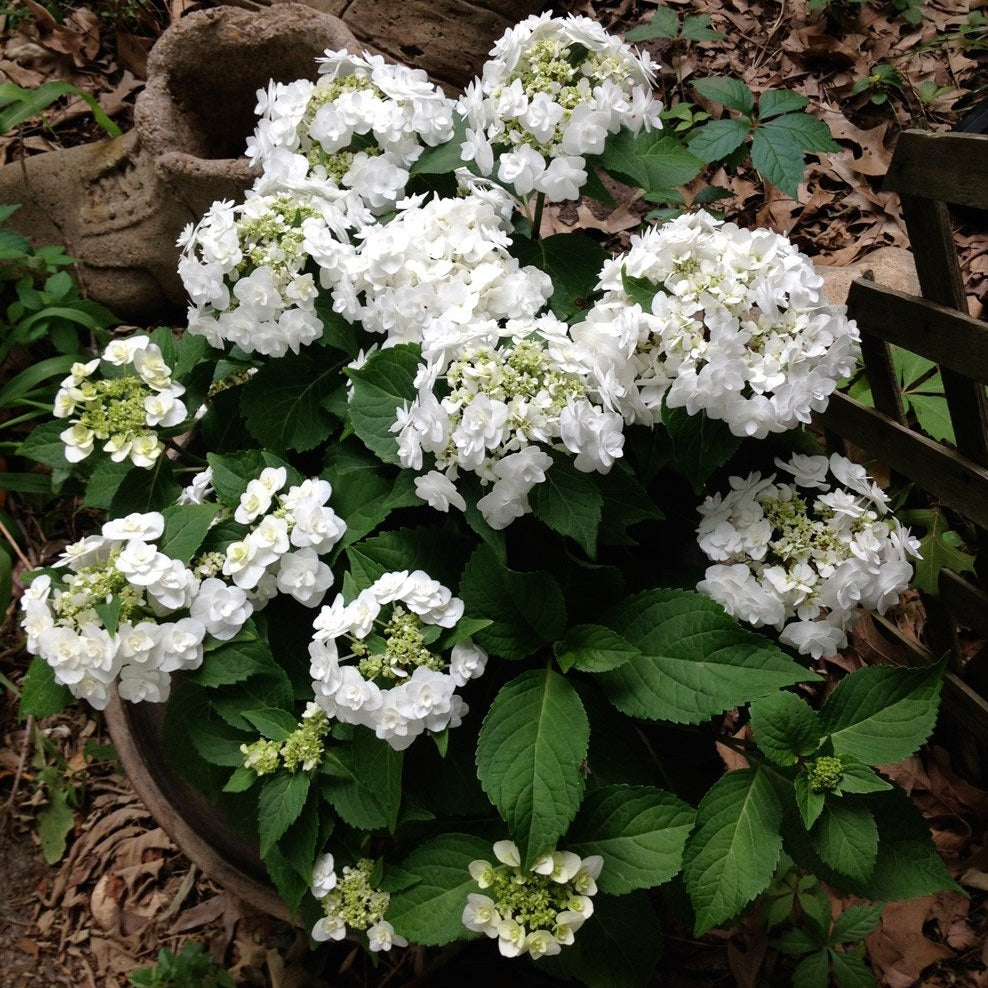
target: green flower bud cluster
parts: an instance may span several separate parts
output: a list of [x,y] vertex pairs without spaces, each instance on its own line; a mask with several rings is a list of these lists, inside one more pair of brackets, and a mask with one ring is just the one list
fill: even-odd
[[344,866],[337,885],[321,901],[325,915],[339,918],[350,929],[363,931],[382,921],[390,903],[390,895],[374,888],[370,882],[374,863],[368,859],[360,859],[355,866]]
[[239,747],[244,757],[244,767],[254,770],[259,776],[272,774],[282,767],[293,774],[296,770],[310,771],[320,763],[325,749],[324,740],[329,731],[329,720],[326,713],[311,703],[297,729],[281,742],[262,739]]
[[256,268],[267,266],[277,273],[294,268],[296,262],[303,254],[304,235],[302,229],[302,222],[308,218],[318,218],[320,213],[316,209],[299,201],[294,195],[286,193],[274,198],[263,215],[255,217],[241,217],[237,223],[238,238],[243,246],[243,259],[238,268],[240,275],[246,275]]
[[114,567],[114,561],[119,552],[102,564],[83,568],[65,577],[65,590],[53,599],[53,611],[61,621],[71,622],[79,626],[90,622],[102,626],[102,621],[93,609],[96,604],[109,604],[114,597],[120,602],[119,621],[128,621],[140,611],[142,603],[142,594],[140,589],[130,584],[124,574]]
[[843,776],[844,769],[842,759],[836,756],[822,756],[806,764],[806,771],[810,790],[815,793],[836,791]]
[[367,680],[387,681],[391,683],[398,679],[405,679],[415,668],[423,666],[440,672],[446,667],[442,657],[431,652],[425,644],[424,625],[418,616],[395,604],[389,620],[384,625],[383,651],[373,651],[365,642],[354,638],[351,650],[353,655],[360,658],[358,668],[362,677]]

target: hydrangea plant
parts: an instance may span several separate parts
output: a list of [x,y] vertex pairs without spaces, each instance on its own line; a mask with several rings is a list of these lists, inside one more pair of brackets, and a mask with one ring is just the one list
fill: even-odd
[[[261,173],[244,203],[219,202],[182,235],[179,268],[190,298],[187,330],[118,339],[65,378],[53,422],[40,426],[23,447],[109,519],[37,574],[23,597],[23,625],[34,660],[26,685],[27,705],[41,711],[69,693],[92,703],[167,701],[165,745],[176,770],[253,827],[273,884],[317,940],[355,939],[374,952],[489,937],[504,958],[526,957],[594,986],[645,984],[661,938],[650,892],[680,876],[697,934],[733,922],[770,883],[782,855],[837,888],[882,901],[927,894],[952,884],[916,808],[874,769],[911,754],[933,730],[943,667],[858,670],[820,702],[820,661],[841,648],[860,613],[890,608],[908,584],[916,545],[860,465],[821,450],[807,426],[855,362],[858,332],[842,307],[827,303],[811,262],[783,237],[697,211],[640,232],[617,257],[582,231],[540,239],[542,203],[602,190],[596,173],[655,176],[657,147],[683,183],[702,167],[673,137],[661,136],[649,62],[584,18],[541,15],[514,27],[495,47],[482,75],[455,105],[418,73],[342,52],[327,52],[314,81],[274,84],[259,94],[259,122],[248,151]],[[719,739],[741,751],[747,768],[676,773],[683,750],[712,752]]]

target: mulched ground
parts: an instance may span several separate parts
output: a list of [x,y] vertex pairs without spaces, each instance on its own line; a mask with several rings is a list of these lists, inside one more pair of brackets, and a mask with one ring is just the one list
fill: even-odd
[[[241,984],[266,988],[347,988],[354,986],[537,983],[542,980],[524,964],[506,973],[473,947],[443,951],[437,959],[410,950],[373,970],[363,954],[344,945],[311,953],[299,932],[261,915],[210,882],[179,852],[139,802],[108,752],[101,719],[81,709],[28,725],[18,719],[13,692],[27,668],[14,621],[8,620],[0,637],[0,981],[0,988],[116,988],[135,967],[151,964],[160,947],[201,940]],[[988,32],[964,34],[972,16],[986,9],[982,0],[928,0],[919,27],[907,24],[890,5],[833,0],[824,11],[809,12],[805,1],[671,0],[681,15],[708,15],[729,41],[697,44],[658,40],[645,44],[661,66],[665,99],[691,97],[690,78],[734,74],[756,92],[790,87],[806,94],[846,151],[810,165],[797,203],[748,172],[714,176],[732,195],[720,205],[738,223],[774,227],[825,263],[846,265],[881,247],[908,247],[897,202],[879,189],[897,134],[906,126],[952,130],[985,94]],[[886,907],[881,929],[868,940],[869,953],[882,986],[988,986],[988,793],[961,777],[958,751],[936,746],[890,771],[926,814],[939,849],[968,896],[950,893]],[[210,3],[193,0],[107,0],[87,6],[73,3],[62,21],[36,0],[10,0],[0,10],[0,77],[28,87],[63,78],[91,91],[125,131],[153,41],[172,21]],[[788,972],[755,926],[695,941],[670,918],[660,984],[673,987],[788,984]],[[78,99],[0,138],[0,161],[103,138]],[[60,861],[47,865],[40,851],[37,813],[54,798],[43,782],[46,771],[65,795],[73,826]],[[988,293],[988,230],[976,220],[959,229],[958,242],[973,314]],[[572,12],[589,14],[620,32],[647,21],[656,3],[645,0],[570,3]],[[605,219],[583,205],[557,211],[552,221],[562,230],[578,221],[620,238],[636,223],[642,204],[630,203]],[[880,105],[852,88],[880,62],[895,66],[906,81]],[[845,670],[887,655],[892,647],[867,623],[840,662]],[[53,556],[59,547],[44,536],[54,523],[26,516],[34,536],[24,549],[32,566]],[[900,627],[922,637],[922,607],[912,598],[894,616]],[[259,6],[261,0],[239,0],[235,6]]]

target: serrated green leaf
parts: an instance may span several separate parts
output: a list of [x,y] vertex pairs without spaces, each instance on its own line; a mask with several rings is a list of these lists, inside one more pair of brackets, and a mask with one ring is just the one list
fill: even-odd
[[832,869],[858,883],[866,884],[873,871],[877,857],[879,836],[874,817],[868,808],[860,802],[831,798],[826,801],[823,810],[810,831],[814,846],[821,859]]
[[792,978],[792,988],[829,988],[830,984],[829,967],[829,953],[825,950],[819,950],[800,961],[793,971]]
[[626,32],[624,36],[626,41],[633,42],[645,41],[655,38],[676,38],[680,32],[678,15],[670,8],[658,5],[647,23],[638,26]]
[[703,493],[707,481],[714,471],[728,462],[741,445],[741,439],[733,434],[725,422],[709,418],[704,411],[692,416],[683,408],[669,408],[664,406],[661,414],[663,424],[668,432],[672,444],[674,468],[688,480],[697,494]]
[[307,451],[327,440],[339,428],[336,419],[324,408],[324,402],[339,384],[339,367],[303,354],[298,356],[287,356],[262,363],[257,373],[241,388],[241,407],[248,430],[261,445],[276,451],[290,450]]
[[262,784],[258,807],[258,826],[260,842],[260,853],[263,859],[275,844],[302,813],[308,796],[310,785],[310,776],[303,772],[291,773],[281,770]]
[[949,522],[939,509],[904,511],[901,519],[908,524],[921,527],[926,530],[919,547],[921,558],[914,562],[913,585],[936,597],[939,593],[939,574],[942,569],[948,568],[958,572],[973,571],[975,557],[947,541],[949,537]]
[[267,644],[256,639],[248,640],[237,639],[224,643],[206,653],[202,665],[189,675],[192,680],[205,687],[217,687],[241,683],[254,676],[269,674],[277,671],[278,667]]
[[588,988],[636,988],[649,983],[660,957],[663,943],[661,925],[646,892],[635,892],[618,897],[599,894],[594,899],[594,913],[590,921],[580,928],[573,944],[563,949],[559,955],[539,960],[539,964],[546,970]]
[[260,778],[256,772],[243,766],[239,766],[234,771],[227,782],[223,787],[223,792],[236,793],[240,793],[249,790]]
[[567,630],[565,636],[553,646],[557,661],[561,669],[565,672],[572,668],[587,672],[601,672],[617,668],[641,651],[612,629],[599,625],[577,625]]
[[684,845],[694,823],[694,809],[671,794],[649,786],[618,785],[602,787],[588,794],[568,834],[567,849],[583,856],[600,854],[606,863],[597,884],[603,892],[616,895],[661,885],[675,876],[681,868]]
[[774,119],[756,129],[752,140],[751,153],[752,163],[762,178],[772,183],[792,199],[798,200],[799,186],[805,171],[805,155],[801,146],[786,129],[771,126],[783,118]]
[[520,263],[537,267],[552,277],[553,293],[549,301],[550,308],[557,317],[566,321],[574,320],[590,307],[602,266],[609,256],[600,244],[581,233],[554,234],[546,238],[518,240],[512,249]]
[[885,780],[870,767],[844,758],[843,763],[843,770],[839,785],[839,792],[855,794],[862,794],[885,791],[892,788],[892,784]]
[[546,473],[544,482],[536,485],[529,495],[532,513],[549,528],[576,541],[591,559],[596,558],[597,533],[600,526],[603,498],[594,477],[575,468],[572,457],[558,455],[553,458],[553,464]]
[[216,504],[204,504],[174,505],[167,508],[162,512],[165,520],[164,532],[158,546],[160,553],[187,564],[197,552],[221,507]]
[[862,959],[854,955],[830,949],[829,955],[833,968],[833,973],[837,983],[842,988],[877,988],[877,983],[871,970]]
[[750,89],[738,79],[725,76],[691,80],[691,84],[704,98],[721,104],[749,116],[753,113],[754,106],[754,98]]
[[68,834],[73,830],[75,821],[74,813],[69,804],[69,791],[62,786],[48,787],[48,802],[37,814],[37,831],[43,857],[47,864],[53,865],[60,861],[65,852]]
[[521,853],[523,867],[527,869],[540,854],[552,849],[575,816],[583,794],[585,779],[581,766],[588,752],[589,725],[583,705],[572,686],[560,674],[545,669],[528,671],[503,686],[483,721],[476,749],[478,777],[485,791],[509,827]]
[[55,682],[53,669],[42,658],[35,656],[31,661],[22,683],[19,707],[19,715],[22,719],[30,715],[38,718],[51,716],[61,711],[74,701],[68,687]]
[[556,581],[546,572],[517,572],[502,565],[489,547],[483,544],[475,550],[465,567],[460,586],[460,594],[469,612],[490,619],[492,624],[476,634],[476,641],[490,653],[511,660],[522,659],[558,639],[565,629],[566,615],[563,594]]
[[[297,819],[293,822],[277,844],[277,848],[298,876],[304,881],[306,892],[311,883],[320,827],[320,805],[317,793],[313,791],[311,785],[303,808]],[[288,903],[289,907],[294,911],[301,900]]]
[[945,397],[941,394],[910,393],[903,395],[907,405],[915,415],[918,425],[932,438],[954,444],[956,442],[953,424]]
[[724,613],[722,608],[704,595],[678,590],[652,590],[636,596],[606,615],[603,622],[615,629],[642,652],[616,669],[600,674],[599,681],[606,695],[618,709],[629,716],[683,723],[701,723],[712,716],[795,683],[815,678],[767,639],[745,629]]
[[426,148],[408,170],[411,176],[422,174],[446,174],[464,166],[464,162],[461,156],[461,146],[466,137],[467,119],[454,112],[453,123],[453,134],[449,140],[437,146]]
[[646,191],[658,191],[678,188],[690,182],[702,169],[703,163],[686,149],[678,139],[664,132],[643,130],[637,135],[633,135],[630,130],[623,129],[608,140],[600,163],[605,170],[627,180]]
[[708,121],[693,131],[687,145],[690,152],[704,162],[721,161],[741,147],[751,132],[751,127],[748,121],[741,118],[725,118],[720,120]]
[[767,90],[760,95],[758,105],[758,118],[764,121],[783,114],[790,113],[802,110],[808,105],[809,101],[803,94],[789,90]]
[[800,757],[811,754],[819,745],[820,729],[816,712],[791,692],[781,691],[756,700],[750,707],[751,723],[756,743],[764,754],[778,765],[794,765]]
[[367,447],[386,463],[399,464],[396,435],[391,430],[396,421],[398,409],[416,397],[414,381],[421,357],[419,346],[402,344],[373,354],[362,367],[347,372],[353,384],[353,394],[350,404],[350,418],[354,431]]
[[712,17],[708,14],[701,15],[691,15],[684,17],[681,33],[682,39],[688,41],[703,41],[724,40],[727,36],[723,33],[712,28]]
[[52,420],[37,426],[17,448],[17,454],[54,468],[66,468],[70,466],[64,455],[65,445],[59,437],[66,427],[64,422],[59,420]]
[[684,856],[683,877],[695,911],[695,934],[699,936],[716,926],[734,918],[748,902],[767,887],[773,875],[782,847],[780,831],[782,812],[771,782],[762,768],[728,773],[716,782],[701,801],[697,810],[696,829],[687,842]]
[[109,508],[113,498],[123,479],[133,469],[129,461],[116,463],[107,458],[99,461],[96,465],[87,483],[84,496],[84,503],[88,506],[105,510]]
[[394,926],[397,933],[423,946],[437,946],[472,936],[462,924],[462,916],[468,895],[480,891],[468,871],[471,861],[491,859],[491,844],[479,838],[463,834],[446,834],[427,841],[415,849],[400,864],[401,871],[415,880],[392,892],[387,918]]
[[175,479],[171,462],[166,456],[159,456],[152,467],[148,469],[135,467],[124,476],[110,501],[109,512],[111,517],[119,517],[132,512],[160,511],[173,504],[181,491],[181,487]]
[[257,729],[264,738],[276,741],[283,741],[299,727],[294,715],[287,710],[271,707],[243,711],[241,715]]
[[806,772],[802,771],[796,777],[794,781],[794,793],[798,809],[804,825],[807,831],[813,826],[823,811],[825,803],[825,795],[821,792],[816,792],[811,789]]
[[351,826],[364,830],[385,830],[393,832],[397,824],[402,795],[403,752],[396,751],[368,730],[358,727],[350,744],[335,745],[326,752],[325,759],[333,764],[334,775],[323,780],[323,791],[343,821]]
[[791,928],[782,932],[779,936],[772,939],[769,944],[781,953],[793,955],[803,954],[817,950],[821,947],[820,943],[804,930],[797,928]]
[[884,906],[882,902],[852,905],[843,910],[834,922],[830,940],[831,944],[841,944],[863,940],[875,930],[880,922]]
[[386,572],[423,570],[449,587],[455,586],[464,563],[465,545],[452,545],[441,527],[422,527],[413,529],[396,529],[348,546],[346,552],[354,585],[360,590],[365,589]]
[[902,760],[916,751],[929,737],[936,720],[945,660],[932,666],[912,669],[885,667],[870,667],[856,671],[842,681],[828,698],[820,712],[821,732],[831,737],[835,755],[849,755],[869,765],[889,764]]

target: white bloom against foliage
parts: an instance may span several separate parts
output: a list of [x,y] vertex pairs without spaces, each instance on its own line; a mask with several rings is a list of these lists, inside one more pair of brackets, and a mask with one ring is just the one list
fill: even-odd
[[188,332],[204,336],[211,346],[222,349],[226,344],[234,344],[246,352],[278,357],[319,339],[324,328],[314,308],[320,286],[333,283],[337,269],[352,252],[347,233],[351,223],[340,195],[329,188],[322,194],[283,191],[266,195],[252,194],[239,207],[228,201],[216,202],[197,225],[187,227],[178,241],[182,251],[178,272],[190,297]]
[[592,372],[600,399],[631,423],[656,424],[663,404],[725,421],[735,435],[761,438],[808,423],[813,411],[823,411],[838,382],[853,371],[858,351],[858,332],[843,306],[829,306],[822,293],[822,282],[809,261],[787,239],[768,230],[745,230],[702,213],[684,215],[633,239],[629,252],[605,264],[598,287],[605,292],[582,323],[573,327],[574,356]]
[[463,614],[463,602],[423,571],[386,573],[347,605],[340,595],[332,604],[323,608],[314,623],[315,634],[310,646],[310,670],[316,702],[331,718],[368,727],[397,750],[405,750],[424,730],[436,733],[458,726],[468,707],[454,690],[483,673],[487,655],[467,638],[455,645],[450,659],[444,658],[436,644],[443,629],[453,630]]
[[731,492],[709,496],[699,508],[702,518],[698,531],[700,549],[714,562],[696,588],[722,604],[729,614],[755,626],[773,626],[783,642],[815,658],[831,656],[847,644],[846,632],[864,611],[883,613],[896,602],[913,574],[909,556],[918,557],[918,544],[893,516],[887,516],[887,496],[868,479],[865,469],[841,456],[807,456],[796,454],[787,462],[776,460],[777,467],[794,477],[795,482],[776,482],[776,474],[763,479],[757,472],[745,478],[731,477]]
[[500,530],[529,511],[528,493],[543,480],[552,463],[549,448],[573,454],[578,471],[607,473],[623,449],[623,421],[617,413],[606,411],[589,399],[586,375],[564,371],[555,355],[569,345],[566,325],[550,315],[509,321],[503,332],[510,337],[498,343],[463,348],[455,359],[435,359],[419,372],[420,393],[410,407],[401,411],[392,431],[397,434],[400,464],[421,471],[428,454],[430,469],[416,486],[418,494],[441,511],[464,503],[453,483],[461,470],[475,473],[490,490],[477,504],[490,526]]
[[312,187],[317,183],[354,191],[374,213],[390,209],[403,194],[411,166],[427,147],[440,145],[453,137],[453,102],[419,69],[386,63],[381,56],[365,53],[359,57],[343,50],[326,52],[320,63],[317,81],[300,80],[287,84],[271,82],[267,90],[258,91],[259,122],[253,137],[248,140],[247,155],[269,176],[284,186]]
[[585,156],[601,154],[608,136],[624,128],[633,132],[660,127],[661,104],[651,96],[652,67],[646,55],[638,55],[594,21],[581,15],[555,19],[547,13],[533,16],[507,31],[494,47],[480,79],[470,84],[457,106],[469,124],[461,152],[464,160],[473,161],[481,175],[493,175],[521,197],[542,192],[550,202],[577,199],[587,176]]
[[[172,428],[186,421],[189,413],[180,398],[185,392],[184,386],[171,380],[171,369],[164,363],[160,348],[143,335],[110,342],[101,358],[73,364],[69,376],[64,379],[54,401],[54,416],[70,419],[70,426],[59,435],[65,446],[65,457],[71,463],[79,462],[90,455],[99,443],[115,463],[130,460],[136,467],[151,468],[165,448],[155,430]],[[121,375],[105,378],[97,375],[101,361],[124,370]]]
[[596,879],[602,870],[603,858],[597,854],[581,859],[576,853],[554,850],[545,854],[537,860],[529,871],[522,869],[519,850],[513,842],[505,840],[493,844],[497,864],[481,860],[473,861],[468,868],[483,894],[470,893],[461,920],[467,929],[498,939],[499,952],[506,957],[515,957],[527,953],[536,958],[558,954],[562,947],[573,944],[575,933],[593,913],[592,896],[597,893]]

